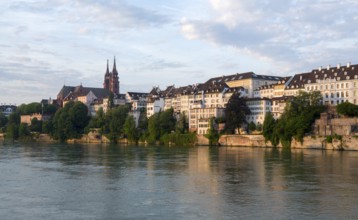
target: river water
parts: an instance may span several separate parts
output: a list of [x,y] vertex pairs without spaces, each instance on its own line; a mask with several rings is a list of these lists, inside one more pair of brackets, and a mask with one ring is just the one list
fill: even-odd
[[222,219],[358,219],[358,152],[346,152],[307,150],[283,150],[259,148],[245,148],[223,147],[218,148],[198,147],[131,146],[97,145],[9,145],[0,145],[0,219],[7,219]]

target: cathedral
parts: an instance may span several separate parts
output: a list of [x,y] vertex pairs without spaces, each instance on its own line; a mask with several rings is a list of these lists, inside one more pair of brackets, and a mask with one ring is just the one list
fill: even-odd
[[109,68],[108,59],[107,62],[107,69],[104,77],[104,81],[103,85],[104,89],[108,90],[116,95],[119,95],[119,80],[118,73],[116,67],[116,61],[114,56],[114,63],[112,72],[109,72]]

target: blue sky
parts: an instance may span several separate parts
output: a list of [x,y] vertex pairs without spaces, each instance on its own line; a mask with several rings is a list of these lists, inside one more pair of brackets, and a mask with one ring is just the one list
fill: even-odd
[[54,98],[63,85],[82,85],[90,87],[102,87],[103,79],[106,67],[106,60],[110,59],[110,69],[113,64],[113,57],[116,56],[117,68],[119,72],[121,93],[128,91],[149,92],[154,85],[163,88],[169,85],[183,86],[203,82],[212,77],[250,71],[260,74],[286,76],[306,71],[323,66],[358,62],[358,1],[354,0],[222,0],[151,0],[28,0],[0,1],[0,103],[28,103],[50,97]]

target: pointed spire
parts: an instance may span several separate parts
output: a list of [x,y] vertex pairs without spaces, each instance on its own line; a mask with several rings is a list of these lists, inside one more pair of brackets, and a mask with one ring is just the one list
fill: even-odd
[[105,74],[108,75],[109,75],[109,60],[107,58],[107,69]]
[[112,73],[114,74],[118,74],[116,67],[116,60],[114,55],[114,63]]

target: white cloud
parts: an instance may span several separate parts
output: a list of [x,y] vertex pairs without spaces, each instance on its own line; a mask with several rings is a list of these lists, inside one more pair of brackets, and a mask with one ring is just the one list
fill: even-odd
[[[300,1],[274,0],[276,1],[258,0],[209,0],[215,13],[210,20],[195,20],[188,18],[183,18],[181,24],[181,30],[184,36],[188,39],[198,39],[221,45],[232,46],[236,48],[241,52],[245,51],[249,54],[253,55],[262,60],[271,60],[271,62],[282,65],[282,68],[291,67],[298,68],[307,67],[307,64],[313,65],[311,60],[318,62],[324,62],[331,61],[335,59],[349,59],[355,56],[355,52],[351,49],[358,36],[358,33],[352,28],[358,26],[358,22],[355,18],[358,11],[358,2],[346,0],[338,1],[319,0],[313,1],[304,0]],[[330,52],[324,56],[315,58],[311,58],[312,50]],[[337,55],[334,50],[330,50],[332,42],[340,48],[344,55]],[[332,59],[325,60],[330,56]]]

